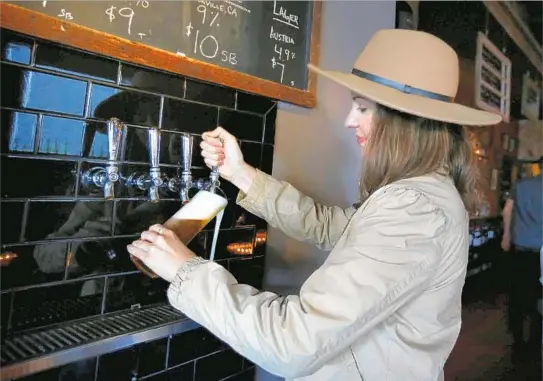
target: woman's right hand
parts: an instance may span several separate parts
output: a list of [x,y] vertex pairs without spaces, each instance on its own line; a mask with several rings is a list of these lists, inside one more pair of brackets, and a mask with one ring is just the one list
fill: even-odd
[[200,145],[202,150],[201,154],[206,164],[210,168],[217,165],[221,177],[231,182],[242,191],[247,193],[253,180],[256,175],[256,169],[245,163],[242,152],[236,138],[221,127],[217,127],[215,130],[203,133],[202,138],[203,140]]

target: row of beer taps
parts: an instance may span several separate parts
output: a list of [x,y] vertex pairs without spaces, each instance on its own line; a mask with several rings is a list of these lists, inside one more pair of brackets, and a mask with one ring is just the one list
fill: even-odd
[[116,118],[110,118],[107,123],[108,147],[108,157],[105,167],[99,166],[92,167],[82,175],[82,182],[84,186],[102,188],[105,200],[115,198],[115,184],[122,182],[125,186],[147,191],[150,202],[158,202],[160,198],[160,190],[164,189],[178,194],[182,202],[188,202],[190,198],[189,193],[192,189],[214,189],[218,184],[218,172],[216,168],[212,168],[209,179],[193,179],[191,170],[194,138],[191,134],[181,134],[181,171],[179,176],[168,178],[161,172],[159,164],[161,137],[160,129],[155,127],[148,129],[148,148],[150,168],[147,173],[135,172],[126,177],[119,172],[119,163],[121,159],[121,154],[126,136],[126,127],[122,121]]

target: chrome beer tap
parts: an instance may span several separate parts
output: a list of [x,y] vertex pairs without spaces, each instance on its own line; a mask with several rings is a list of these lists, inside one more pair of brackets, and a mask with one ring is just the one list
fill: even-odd
[[120,180],[120,176],[118,166],[118,162],[121,156],[121,150],[126,134],[126,127],[118,118],[112,118],[107,122],[108,144],[108,160],[105,168],[101,167],[94,167],[85,172],[82,177],[82,185],[89,186],[93,185],[99,188],[103,188],[104,198],[107,199],[111,199],[115,197],[114,188],[114,184]]
[[149,181],[150,179],[149,193],[149,197],[152,202],[158,202],[159,198],[159,190],[163,184],[163,179],[161,174],[159,165],[160,147],[161,140],[160,131],[158,128],[151,128],[148,132],[149,158],[150,164]]
[[188,134],[181,134],[181,163],[182,169],[180,182],[179,187],[179,192],[181,200],[184,204],[190,200],[189,193],[190,189],[194,187],[191,170],[192,162],[193,146],[194,140],[193,136]]
[[159,192],[160,188],[164,187],[164,179],[160,171],[159,163],[161,138],[160,131],[156,126],[148,130],[148,149],[150,166],[149,173],[136,172],[131,174],[126,181],[127,186],[133,187],[141,190],[148,191],[149,198],[151,202],[157,202],[160,200],[160,196]]

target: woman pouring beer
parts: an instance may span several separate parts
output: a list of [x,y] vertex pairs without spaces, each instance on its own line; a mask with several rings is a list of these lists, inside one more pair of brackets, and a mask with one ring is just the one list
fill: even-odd
[[245,163],[236,138],[220,127],[203,135],[202,154],[208,167],[218,166],[221,176],[239,188],[238,204],[295,239],[307,241],[331,251],[325,263],[308,278],[298,295],[281,296],[241,284],[221,265],[196,256],[169,230],[159,225],[153,226],[127,249],[170,283],[168,297],[171,304],[231,346],[236,351],[273,374],[296,380],[434,381],[443,379],[443,366],[457,339],[461,324],[461,297],[468,257],[468,210],[474,201],[476,174],[470,146],[463,126],[484,126],[500,123],[500,116],[454,103],[459,77],[458,59],[454,50],[438,38],[423,32],[403,30],[381,30],[372,37],[348,73],[329,71],[310,65],[310,69],[350,90],[352,97],[352,108],[346,119],[346,127],[352,129],[360,149],[363,166],[360,182],[360,201],[357,208],[344,209],[320,205],[285,182],[280,182]]

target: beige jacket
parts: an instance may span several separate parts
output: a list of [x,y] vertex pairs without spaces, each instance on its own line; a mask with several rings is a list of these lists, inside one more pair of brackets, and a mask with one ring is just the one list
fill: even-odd
[[324,264],[312,274],[302,287],[299,295],[280,296],[270,292],[261,292],[248,285],[238,284],[235,278],[220,265],[199,259],[190,261],[178,272],[167,293],[171,304],[229,344],[233,349],[271,373],[290,379],[318,381],[434,381],[443,379],[443,366],[457,339],[461,324],[461,293],[465,278],[468,255],[468,217],[461,200],[451,180],[437,175],[402,180],[378,190],[357,210],[322,206],[302,194],[290,185],[259,172],[248,194],[240,194],[237,203],[295,239],[308,241],[332,251]]

